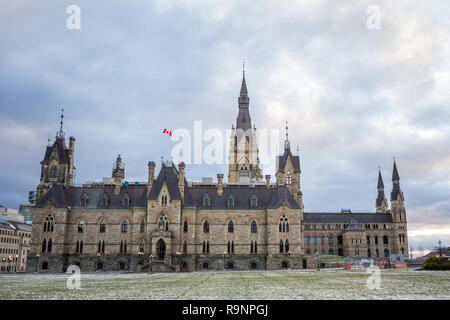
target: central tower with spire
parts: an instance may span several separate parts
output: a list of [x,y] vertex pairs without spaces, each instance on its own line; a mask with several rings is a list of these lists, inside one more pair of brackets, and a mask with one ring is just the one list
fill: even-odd
[[258,181],[262,179],[262,174],[259,161],[258,153],[257,132],[254,125],[252,129],[251,119],[249,111],[249,100],[245,76],[245,69],[243,69],[243,75],[240,92],[240,96],[238,98],[238,115],[236,121],[236,127],[232,126],[232,130],[230,140],[229,165],[228,182],[231,183]]

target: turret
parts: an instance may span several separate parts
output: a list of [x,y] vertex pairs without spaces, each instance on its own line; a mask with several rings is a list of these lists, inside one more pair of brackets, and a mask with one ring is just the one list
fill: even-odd
[[116,160],[115,165],[115,166],[112,171],[112,178],[114,179],[115,185],[115,193],[116,195],[120,194],[121,187],[125,176],[121,155],[119,154]]

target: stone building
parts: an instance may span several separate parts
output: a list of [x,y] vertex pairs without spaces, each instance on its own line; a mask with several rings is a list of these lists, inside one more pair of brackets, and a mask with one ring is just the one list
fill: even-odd
[[28,260],[28,270],[62,272],[71,264],[79,265],[82,271],[109,270],[160,271],[239,270],[259,269],[308,268],[315,262],[315,254],[373,258],[399,254],[408,255],[406,220],[403,194],[400,189],[398,171],[394,161],[393,186],[390,211],[385,198],[383,181],[379,172],[376,213],[354,213],[349,210],[333,213],[318,213],[304,212],[299,155],[292,155],[287,130],[283,154],[277,157],[276,182],[271,184],[271,175],[263,176],[258,156],[257,130],[251,123],[248,92],[244,74],[238,101],[239,108],[236,124],[232,129],[227,183],[223,174],[217,174],[217,181],[187,182],[184,162],[177,166],[169,162],[162,162],[157,175],[155,162],[149,161],[147,182],[126,183],[122,157],[118,156],[112,174],[112,182],[73,186],[75,138],[71,137],[67,148],[61,126],[54,143],[47,147],[42,165],[41,180],[37,190],[37,202],[33,209],[32,255]]
[[0,210],[0,273],[25,272],[27,264],[27,257],[30,249],[31,235],[31,225],[25,224],[22,216],[11,214],[3,214],[3,210]]

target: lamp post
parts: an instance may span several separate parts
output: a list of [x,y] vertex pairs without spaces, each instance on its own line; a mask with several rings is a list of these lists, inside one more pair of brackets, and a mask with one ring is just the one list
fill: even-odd
[[140,250],[137,254],[139,259],[139,263],[138,263],[140,267],[139,266],[138,272],[141,272],[143,263],[142,264],[142,259],[144,254],[145,253]]
[[439,256],[442,257],[441,244],[442,244],[441,240],[438,241],[439,249]]
[[289,254],[289,270],[291,270],[291,253],[290,249],[287,253]]
[[228,251],[224,251],[223,256],[223,270],[227,270],[225,268],[225,255],[227,252]]
[[176,253],[176,262],[178,266],[179,264],[179,270],[181,273],[181,254],[178,250]]
[[15,272],[17,272],[17,266],[18,258],[18,254],[16,254],[15,259]]
[[99,258],[101,255],[99,251],[97,254],[97,260],[96,271],[100,270],[99,269]]
[[150,271],[152,271],[152,262],[153,256],[151,253],[149,257],[150,259],[150,269],[151,267]]
[[36,255],[37,259],[36,268],[36,272],[38,272],[39,259],[40,255],[38,252]]
[[317,260],[317,268],[319,272],[320,270],[320,262],[319,258],[320,254],[319,251],[316,251],[314,254]]

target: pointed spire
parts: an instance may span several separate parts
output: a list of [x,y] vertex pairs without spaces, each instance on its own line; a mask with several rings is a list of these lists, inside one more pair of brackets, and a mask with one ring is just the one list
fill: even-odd
[[247,96],[248,92],[247,93],[247,88],[245,78],[245,64],[243,64],[243,76],[241,86],[240,93],[241,97],[243,96]]
[[398,183],[400,179],[399,176],[395,160],[395,159],[394,157],[393,173],[392,178],[392,180],[395,184],[396,182]]
[[381,173],[380,166],[379,169],[378,182],[377,187],[380,192],[380,188],[382,192],[383,189],[384,191],[384,185]]
[[288,137],[288,123],[286,120],[286,135],[285,146],[285,150],[290,150],[290,145]]
[[63,125],[63,121],[64,115],[63,116],[64,109],[62,109],[61,115],[60,126],[60,130],[57,132],[56,137],[58,139],[64,139]]

